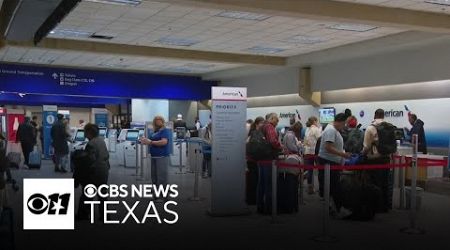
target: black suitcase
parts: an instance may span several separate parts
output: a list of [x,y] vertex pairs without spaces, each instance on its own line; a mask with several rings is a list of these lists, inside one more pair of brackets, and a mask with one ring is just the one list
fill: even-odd
[[247,167],[248,171],[246,173],[246,201],[247,205],[256,205],[256,198],[258,179],[258,167],[256,162],[252,161],[248,161],[247,163]]
[[277,203],[278,213],[297,213],[299,206],[299,180],[298,175],[293,174],[289,173],[279,173],[277,181]]
[[380,203],[382,203],[382,193],[380,188],[375,185],[371,183],[362,182],[358,177],[354,177],[354,179],[350,180],[344,180],[341,184],[344,199],[343,202],[344,207],[351,210],[352,214],[346,219],[365,221],[372,220],[377,212]]

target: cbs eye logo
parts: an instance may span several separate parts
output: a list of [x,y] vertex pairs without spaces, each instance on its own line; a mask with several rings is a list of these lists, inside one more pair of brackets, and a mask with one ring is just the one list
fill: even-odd
[[70,199],[70,193],[60,194],[56,193],[52,194],[47,197],[40,193],[35,193],[29,197],[27,204],[29,211],[34,214],[38,215],[42,214],[46,212],[50,215],[67,215],[68,207]]

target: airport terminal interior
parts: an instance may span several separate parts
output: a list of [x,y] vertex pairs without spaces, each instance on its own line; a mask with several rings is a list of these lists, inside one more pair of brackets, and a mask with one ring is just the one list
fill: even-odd
[[0,0],[0,249],[394,249],[448,249],[450,218],[450,116],[450,0]]

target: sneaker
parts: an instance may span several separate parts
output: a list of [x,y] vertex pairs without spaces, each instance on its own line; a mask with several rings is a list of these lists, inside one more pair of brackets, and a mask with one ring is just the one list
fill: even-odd
[[63,168],[59,170],[61,171],[59,172],[63,173],[67,173],[67,170]]
[[56,172],[60,172],[61,170],[59,168],[55,167],[54,171]]
[[315,193],[314,191],[314,187],[312,185],[308,185],[308,194],[311,195]]

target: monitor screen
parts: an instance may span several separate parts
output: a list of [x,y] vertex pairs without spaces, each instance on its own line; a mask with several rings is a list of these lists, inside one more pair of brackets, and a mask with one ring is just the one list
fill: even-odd
[[334,121],[335,113],[336,113],[335,108],[322,108],[320,109],[319,110],[319,117],[320,123],[325,124],[326,124],[330,123]]
[[126,141],[137,141],[139,137],[139,131],[137,130],[128,130],[126,138]]
[[85,137],[84,130],[77,130],[76,134],[75,135],[75,141],[85,141]]
[[103,137],[107,137],[106,136],[107,129],[105,128],[99,128],[99,136]]

